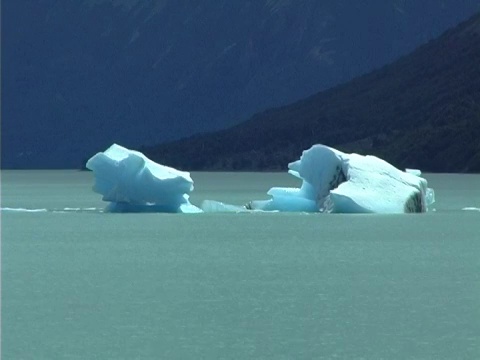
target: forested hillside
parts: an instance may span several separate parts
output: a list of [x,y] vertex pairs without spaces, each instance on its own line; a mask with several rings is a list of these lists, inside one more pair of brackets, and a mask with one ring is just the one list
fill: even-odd
[[223,131],[193,137],[180,141],[142,149],[151,157],[159,162],[189,170],[252,170],[285,169],[288,162],[298,158],[302,150],[316,143],[322,143],[344,150],[377,155],[400,167],[415,167],[426,171],[447,172],[479,172],[480,166],[480,13],[392,64],[342,85],[287,106],[273,109],[257,114],[244,123]]

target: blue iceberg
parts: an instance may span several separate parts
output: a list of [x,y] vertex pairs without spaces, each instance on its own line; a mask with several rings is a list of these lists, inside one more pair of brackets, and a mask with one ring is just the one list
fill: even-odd
[[193,189],[193,182],[188,172],[183,172],[154,162],[141,153],[114,144],[104,152],[98,153],[88,160],[86,167],[93,171],[95,179],[93,190],[103,196],[103,200],[111,203],[104,209],[109,212],[157,212],[180,213],[196,213],[202,211],[189,203],[189,195]]
[[245,206],[231,205],[212,200],[204,201],[201,209],[189,203],[189,195],[193,190],[193,182],[189,173],[155,163],[139,152],[114,144],[104,152],[100,152],[87,161],[87,168],[93,171],[95,178],[94,191],[103,195],[103,200],[109,202],[106,212],[157,212],[180,213],[274,211],[297,212],[346,213],[401,213],[426,212],[435,199],[433,190],[429,188],[426,180],[422,178],[420,170],[412,169],[400,170],[385,161],[374,156],[364,156],[356,154],[348,154],[323,145],[315,145],[303,153],[300,159],[289,164],[289,173],[303,181],[300,188],[273,187],[267,192],[271,199],[251,201]]
[[289,173],[303,181],[301,188],[273,188],[267,193],[273,198],[263,201],[251,201],[246,208],[261,210],[298,211],[309,212],[315,211],[330,213],[402,213],[425,212],[434,201],[434,191],[429,188],[426,180],[422,178],[419,170],[409,169],[405,172],[398,169],[385,161],[374,156],[364,156],[356,154],[347,154],[332,148],[322,145],[315,145],[303,153],[300,159],[289,164]]

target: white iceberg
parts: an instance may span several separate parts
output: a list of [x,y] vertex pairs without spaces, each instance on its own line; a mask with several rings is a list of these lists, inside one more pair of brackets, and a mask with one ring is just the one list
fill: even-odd
[[110,212],[143,212],[194,213],[201,212],[201,210],[189,203],[189,195],[193,188],[193,182],[188,172],[183,172],[154,162],[141,153],[114,144],[104,152],[98,153],[88,160],[86,167],[93,171],[95,179],[93,190],[103,196],[103,200],[111,203],[105,209]]
[[250,202],[247,207],[251,209],[266,210],[342,213],[401,213],[426,212],[429,205],[434,202],[434,191],[427,186],[427,181],[418,175],[422,174],[418,170],[406,172],[401,171],[385,161],[374,156],[364,156],[356,154],[347,154],[332,148],[322,145],[315,145],[308,150],[304,151],[300,159],[289,164],[289,173],[303,180],[301,188],[273,188],[267,193],[272,196],[271,200]]

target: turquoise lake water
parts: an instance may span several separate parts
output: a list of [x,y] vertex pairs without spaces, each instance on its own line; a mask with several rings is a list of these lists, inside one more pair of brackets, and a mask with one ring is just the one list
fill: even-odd
[[[100,196],[92,192],[92,173],[72,171],[1,171],[2,309],[2,359],[426,359],[480,359],[480,210],[480,175],[425,175],[436,194],[435,210],[426,214],[392,215],[346,215],[267,213],[182,215],[178,214],[105,214]],[[286,174],[268,173],[192,173],[196,188],[191,199],[195,205],[208,198],[235,204],[263,198],[270,186],[296,186],[298,181]]]

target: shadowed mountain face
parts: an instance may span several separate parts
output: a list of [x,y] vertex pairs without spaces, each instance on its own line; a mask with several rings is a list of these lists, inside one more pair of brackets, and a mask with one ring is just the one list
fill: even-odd
[[114,142],[132,147],[157,143],[201,132],[228,127],[263,109],[288,103],[343,82],[393,60],[432,38],[480,9],[479,0],[368,0],[364,1],[338,0],[189,1],[179,0],[38,0],[34,1],[7,1],[2,4],[2,167],[78,167],[84,159]]
[[285,169],[287,163],[298,158],[302,151],[317,143],[327,144],[343,150],[377,155],[399,167],[413,167],[428,171],[451,172],[480,172],[480,13],[469,20],[390,65],[344,84],[290,105],[257,114],[249,120],[230,129],[160,146],[144,149],[148,156],[163,163],[186,169]]

